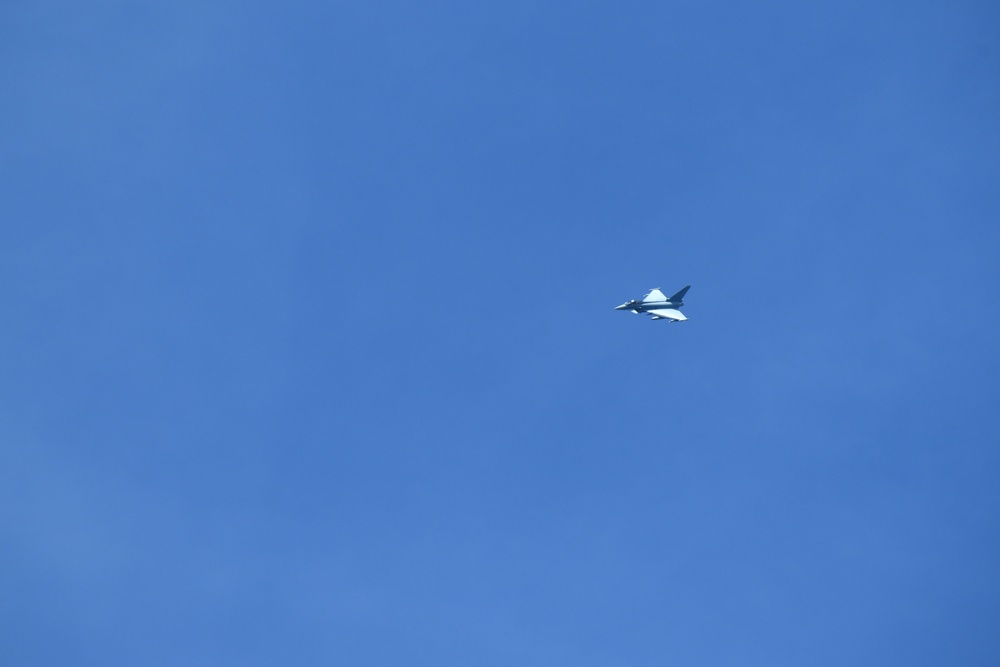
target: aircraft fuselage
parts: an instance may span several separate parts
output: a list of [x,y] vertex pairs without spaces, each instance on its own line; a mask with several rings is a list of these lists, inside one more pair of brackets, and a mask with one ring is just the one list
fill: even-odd
[[671,301],[645,302],[634,300],[616,308],[616,310],[631,310],[639,312],[645,312],[649,310],[664,309],[678,309],[684,305],[684,301]]

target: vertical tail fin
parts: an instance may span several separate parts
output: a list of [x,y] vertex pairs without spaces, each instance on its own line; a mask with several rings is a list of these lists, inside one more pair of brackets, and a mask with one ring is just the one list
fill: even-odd
[[670,297],[669,301],[681,301],[687,292],[690,288],[690,285],[686,286],[675,294]]

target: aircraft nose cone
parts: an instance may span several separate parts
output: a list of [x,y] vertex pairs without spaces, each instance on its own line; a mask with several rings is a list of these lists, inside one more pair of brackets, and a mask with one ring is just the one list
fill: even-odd
[[614,310],[622,310],[627,308],[628,307],[628,303],[626,303],[614,308]]

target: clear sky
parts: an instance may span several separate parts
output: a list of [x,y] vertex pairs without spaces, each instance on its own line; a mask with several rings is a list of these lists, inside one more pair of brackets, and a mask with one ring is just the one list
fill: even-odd
[[[12,665],[790,665],[1000,665],[1000,310],[1000,6],[990,1],[644,2],[194,2],[7,0],[0,4],[0,662]],[[689,283],[685,324],[665,324],[611,309],[658,286],[669,294]]]

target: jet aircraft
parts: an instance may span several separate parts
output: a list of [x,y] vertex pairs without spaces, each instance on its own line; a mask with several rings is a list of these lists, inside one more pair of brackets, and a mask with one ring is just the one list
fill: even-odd
[[691,286],[689,284],[675,294],[668,298],[657,288],[652,289],[642,300],[631,300],[615,308],[615,310],[630,310],[636,314],[644,314],[652,316],[652,320],[667,320],[671,323],[688,320],[678,309],[684,305],[683,298]]

